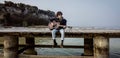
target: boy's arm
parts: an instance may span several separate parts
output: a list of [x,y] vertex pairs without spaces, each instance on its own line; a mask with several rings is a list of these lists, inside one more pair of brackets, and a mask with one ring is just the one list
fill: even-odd
[[48,24],[48,27],[51,31],[53,28],[53,23],[51,22]]
[[59,28],[60,27],[66,28],[67,26],[66,25],[67,21],[66,20],[62,21],[65,23],[62,25],[59,24]]

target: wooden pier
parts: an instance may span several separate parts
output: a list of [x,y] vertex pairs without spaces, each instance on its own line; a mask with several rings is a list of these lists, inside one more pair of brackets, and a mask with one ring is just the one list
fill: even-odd
[[[4,27],[0,28],[0,36],[3,37],[4,37],[4,56],[0,56],[6,58],[16,58],[20,57],[19,58],[23,57],[24,58],[24,57],[31,58],[31,57],[33,58],[37,58],[41,57],[44,58],[49,58],[46,56],[47,57],[43,56],[45,57],[40,56],[38,57],[36,54],[37,54],[35,50],[34,49],[35,45],[36,46],[34,42],[34,37],[51,37],[51,33],[49,29],[45,27],[46,28],[42,28],[28,27],[17,27],[3,28]],[[90,56],[90,58],[105,58],[109,58],[109,38],[120,38],[120,30],[118,29],[100,29],[90,28],[86,29],[76,28],[67,28],[65,31],[65,37],[71,37],[84,38],[84,47],[83,45],[84,51],[84,56],[74,56],[77,58],[89,58],[88,56]],[[27,51],[23,52],[26,54],[30,54],[30,55],[26,56],[22,55],[20,56],[18,52],[19,52],[18,48],[19,46],[18,41],[18,37],[26,37],[26,43],[25,48],[22,49]],[[51,58],[61,58],[62,56],[56,56],[52,57],[51,55]],[[65,57],[66,58],[69,58],[67,57],[71,58],[75,58],[73,57],[68,56],[66,57],[64,55],[63,58]],[[43,47],[49,47],[49,45],[43,45]],[[67,47],[76,47],[74,46],[64,46]],[[32,55],[33,54],[37,56],[32,57],[33,56],[29,56]],[[61,34],[57,33],[59,37],[59,35]],[[41,45],[40,47],[42,47]],[[58,46],[57,48],[59,48]]]

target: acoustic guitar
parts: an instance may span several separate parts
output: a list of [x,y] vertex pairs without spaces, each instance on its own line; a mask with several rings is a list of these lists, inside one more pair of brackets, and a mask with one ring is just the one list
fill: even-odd
[[59,29],[59,27],[63,27],[64,29],[68,26],[62,25],[60,25],[60,22],[52,21],[54,22],[50,22],[48,25],[48,27],[50,30],[55,29]]

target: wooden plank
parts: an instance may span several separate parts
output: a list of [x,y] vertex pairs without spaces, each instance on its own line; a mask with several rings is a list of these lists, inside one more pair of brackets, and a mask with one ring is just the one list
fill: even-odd
[[[46,32],[44,33],[49,32],[51,31],[47,28],[35,28],[21,27],[13,27],[11,28],[0,28],[0,32],[40,32],[38,33],[43,32],[43,33]],[[72,27],[71,32],[76,33],[120,33],[120,29],[77,29],[73,28]],[[64,30],[68,30],[70,29],[66,29]],[[65,31],[68,32],[70,31]]]
[[[10,35],[25,36],[23,37],[28,36],[32,34],[34,36],[47,37],[51,37],[51,31],[47,28],[35,28],[21,27],[14,27],[10,28],[0,28],[0,36],[9,35]],[[77,28],[79,29],[73,28],[71,29],[66,29],[65,32],[66,37],[84,37],[85,34],[92,34],[90,35],[94,36],[98,34],[102,34],[105,35],[106,34],[111,38],[120,38],[120,30],[112,29],[81,29]],[[71,31],[66,31],[69,30]]]
[[[85,38],[83,37],[87,34],[91,34],[92,37],[93,35],[93,37],[97,35],[106,35],[110,37],[111,38],[120,38],[120,33],[101,33],[103,34],[97,33],[69,33],[65,32],[65,37],[68,38]],[[51,32],[49,32],[43,33],[45,32],[41,33],[42,32],[38,33],[40,32],[36,33],[32,32],[24,33],[20,32],[16,33],[13,32],[12,34],[11,32],[9,33],[5,32],[7,33],[0,33],[0,35],[1,37],[5,35],[11,36],[14,35],[21,37],[31,36],[31,35],[35,37],[47,37],[51,38]],[[57,37],[60,37],[60,35],[61,34],[57,33]]]
[[[84,46],[80,45],[64,45],[64,48],[84,48]],[[53,45],[40,45],[36,44],[38,45],[34,45],[34,47],[38,47],[45,48],[52,48]],[[19,44],[19,47],[24,47],[28,45],[25,44]],[[59,44],[58,46],[54,47],[55,48],[60,48]],[[0,44],[0,46],[3,46],[3,44]]]
[[[19,55],[19,58],[95,58],[92,56],[46,56],[34,55]],[[0,55],[0,58],[3,58],[3,55]]]

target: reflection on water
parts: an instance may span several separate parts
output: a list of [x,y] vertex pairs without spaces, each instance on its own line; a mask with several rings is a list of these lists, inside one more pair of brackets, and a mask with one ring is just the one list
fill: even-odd
[[[81,49],[76,48],[78,49],[68,48],[36,48],[37,51],[39,55],[52,55],[50,56],[57,55],[67,56],[71,56],[75,55],[73,56],[78,56],[82,54],[83,52],[84,54],[84,49],[79,48]],[[120,49],[119,51],[120,47],[120,38],[111,38],[110,41],[110,58],[120,58]],[[71,38],[65,38],[65,43],[63,44],[68,45],[84,45],[84,39],[80,38],[73,38],[75,39]],[[41,41],[44,39],[39,40],[42,42],[40,43],[36,43],[39,44],[53,44],[51,39],[48,40],[47,38],[45,42],[45,38],[43,42]],[[60,40],[58,37],[57,41],[60,45]]]
[[[80,56],[84,51],[84,49],[79,48],[81,49],[76,48],[78,49],[68,48],[36,48],[36,50],[37,50],[39,55],[52,55],[50,56],[56,55],[61,56],[59,55],[64,56]],[[75,39],[71,38],[65,38],[64,45],[84,45],[84,40],[80,38],[73,38]],[[50,39],[48,40],[49,39],[45,39],[43,40],[47,40],[45,41],[42,42],[43,39],[40,40],[42,43],[36,43],[39,44],[48,44],[52,45],[53,43],[54,42]],[[60,38],[57,38],[57,42],[59,46],[61,42]]]
[[70,49],[66,48],[68,49],[62,48],[43,48],[39,49],[41,48],[37,48],[35,49],[40,52],[37,53],[40,55],[50,55],[48,56],[52,55],[51,56],[57,55],[55,56],[61,56],[59,55],[64,56],[79,56],[83,53],[83,49],[74,49],[68,48]]

